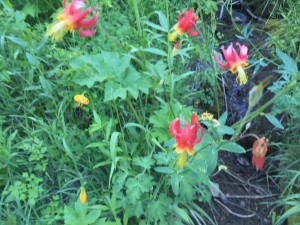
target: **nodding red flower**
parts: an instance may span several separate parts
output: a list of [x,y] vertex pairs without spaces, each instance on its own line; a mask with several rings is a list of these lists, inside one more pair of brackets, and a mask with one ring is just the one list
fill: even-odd
[[268,143],[269,142],[267,138],[266,140],[265,137],[264,137],[257,140],[253,143],[253,150],[252,154],[253,154],[252,160],[252,164],[256,167],[257,170],[261,170],[263,167],[265,160],[265,156],[267,151]]
[[67,0],[63,0],[62,5],[64,10],[56,17],[57,21],[52,24],[48,28],[46,32],[46,36],[51,36],[56,41],[60,41],[63,36],[65,31],[73,32],[73,30],[77,30],[79,35],[83,37],[91,37],[96,33],[96,29],[92,29],[96,24],[97,20],[99,16],[99,13],[96,13],[93,17],[86,19],[85,18],[94,11],[97,7],[85,9],[87,5],[84,3],[88,0],[74,0],[67,6],[66,4]]
[[[191,117],[191,126],[184,122],[184,126],[181,130],[180,123],[180,119],[178,118],[174,119],[171,123],[169,127],[170,132],[173,138],[174,137],[176,141],[176,142],[174,146],[176,147],[176,151],[179,155],[185,151],[190,155],[194,155],[194,145],[201,142],[203,135],[204,134],[203,129],[198,120],[198,119],[197,115],[193,113]],[[197,133],[199,129],[200,131],[200,135],[198,139],[197,138]]]
[[236,44],[239,48],[239,55],[237,52],[234,48],[232,42],[229,47],[225,50],[223,45],[221,48],[226,62],[224,63],[220,60],[217,53],[215,54],[215,58],[218,64],[225,70],[228,68],[230,68],[232,74],[236,74],[237,71],[238,73],[237,80],[239,80],[240,85],[244,85],[247,81],[247,76],[244,70],[244,68],[249,65],[246,61],[248,58],[247,51],[248,53],[248,48],[244,45],[242,45],[238,43]]
[[196,31],[192,31],[192,30],[195,26],[198,20],[198,18],[195,14],[193,9],[189,10],[190,11],[183,10],[183,12],[179,14],[178,19],[178,23],[177,23],[174,28],[176,30],[170,34],[168,38],[170,42],[174,42],[178,36],[179,35],[181,35],[185,33],[189,34],[191,36],[198,36],[199,34],[200,33]]

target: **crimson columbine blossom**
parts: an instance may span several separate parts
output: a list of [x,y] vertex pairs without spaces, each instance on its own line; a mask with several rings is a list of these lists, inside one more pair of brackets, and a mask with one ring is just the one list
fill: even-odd
[[256,167],[257,170],[261,170],[263,167],[265,160],[265,156],[267,151],[268,143],[268,139],[265,139],[264,137],[257,140],[253,143],[253,150],[252,154],[253,154],[252,160],[252,164]]
[[88,0],[75,0],[71,2],[68,6],[66,4],[67,0],[63,0],[62,5],[64,10],[56,17],[57,21],[48,27],[45,35],[50,36],[56,41],[60,41],[63,36],[65,31],[73,32],[73,30],[77,30],[79,35],[83,37],[91,37],[96,33],[96,29],[92,29],[96,24],[97,20],[99,16],[99,13],[96,13],[92,18],[85,19],[85,17],[92,13],[98,7],[90,8],[85,10],[81,10],[86,8],[86,4],[84,3]]
[[234,48],[232,42],[229,47],[225,50],[223,45],[221,48],[226,62],[224,63],[220,60],[217,53],[215,54],[215,58],[218,64],[225,70],[228,68],[230,68],[232,74],[236,74],[237,71],[238,73],[237,80],[239,80],[240,85],[244,85],[247,81],[247,76],[244,70],[244,68],[249,65],[246,61],[248,58],[248,54],[247,56],[248,48],[244,45],[240,45],[239,43],[235,44],[239,47],[239,55],[237,52]]
[[[185,151],[190,155],[194,155],[194,145],[201,142],[204,132],[203,134],[203,129],[198,120],[198,118],[196,114],[192,114],[191,119],[191,126],[184,122],[184,126],[182,130],[180,126],[180,122],[179,118],[174,119],[171,123],[169,127],[170,132],[173,138],[174,137],[176,141],[176,142],[174,146],[176,147],[176,151],[179,155]],[[197,138],[197,133],[199,129],[200,131],[200,135],[198,139]]]
[[179,35],[181,35],[185,33],[189,34],[191,36],[198,36],[199,34],[200,33],[196,31],[192,31],[192,30],[195,26],[198,20],[198,18],[195,14],[193,9],[189,10],[190,11],[183,10],[183,12],[179,14],[178,19],[178,23],[177,23],[174,28],[176,30],[170,34],[168,38],[170,42],[174,42],[178,36]]

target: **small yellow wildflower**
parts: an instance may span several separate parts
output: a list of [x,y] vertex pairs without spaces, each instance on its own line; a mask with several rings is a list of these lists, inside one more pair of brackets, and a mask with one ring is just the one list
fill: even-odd
[[86,191],[84,187],[81,187],[80,195],[79,198],[81,202],[81,203],[85,205],[87,201],[87,196]]
[[201,114],[201,120],[207,120],[212,121],[213,119],[213,115],[211,113],[205,112]]

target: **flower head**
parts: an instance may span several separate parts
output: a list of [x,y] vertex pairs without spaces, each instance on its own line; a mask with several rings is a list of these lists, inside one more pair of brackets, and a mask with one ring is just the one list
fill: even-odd
[[97,7],[85,9],[87,5],[84,3],[88,0],[74,0],[67,6],[66,4],[67,0],[63,0],[62,5],[64,10],[56,17],[57,21],[48,27],[46,32],[46,36],[51,36],[56,41],[60,41],[66,31],[72,32],[73,30],[77,30],[79,35],[83,37],[88,37],[92,36],[96,33],[96,29],[90,29],[95,26],[100,13],[96,13],[92,18],[85,19],[85,17],[92,13]]
[[256,167],[257,170],[261,170],[263,167],[265,160],[265,156],[267,151],[268,143],[269,142],[267,138],[266,140],[264,136],[263,138],[257,139],[253,144],[253,150],[252,154],[253,154],[252,160],[252,164]]
[[85,95],[79,94],[74,96],[74,101],[75,101],[81,104],[85,105],[89,104],[89,99],[84,96]]
[[174,28],[176,30],[170,34],[169,34],[168,38],[170,42],[174,42],[178,36],[179,35],[181,35],[185,33],[189,34],[191,36],[198,36],[199,34],[199,32],[191,30],[195,27],[195,26],[198,20],[198,18],[195,14],[193,9],[189,10],[190,11],[183,10],[183,12],[179,14],[178,19],[178,23],[177,23]]
[[247,51],[248,53],[248,48],[244,45],[240,45],[239,43],[235,44],[239,47],[239,55],[233,46],[232,42],[229,47],[225,50],[223,45],[221,48],[226,62],[224,63],[220,60],[217,53],[215,54],[215,58],[218,64],[225,70],[228,68],[230,68],[232,74],[236,74],[238,72],[237,80],[239,80],[240,85],[244,85],[247,81],[247,76],[244,70],[245,67],[249,64],[246,62],[248,58]]
[[81,203],[85,205],[87,201],[87,196],[86,191],[84,187],[81,187],[80,195],[79,198],[81,202]]
[[213,119],[213,115],[211,113],[205,112],[201,114],[201,120],[207,120],[212,121]]
[[[201,142],[204,132],[203,134],[203,129],[198,120],[198,118],[196,114],[192,114],[191,119],[191,125],[188,125],[184,120],[184,126],[182,130],[180,126],[180,122],[179,118],[174,119],[171,123],[169,127],[170,132],[172,136],[176,139],[176,142],[174,146],[176,147],[176,151],[179,155],[185,151],[190,155],[194,155],[194,145]],[[200,131],[200,135],[198,139],[197,138],[197,133],[199,129]]]
[[84,105],[88,105],[89,103],[89,99],[87,98],[82,94],[78,94],[76,95],[75,95],[73,99],[75,100],[73,101],[75,101],[79,104],[74,105],[77,107],[80,107],[82,110]]

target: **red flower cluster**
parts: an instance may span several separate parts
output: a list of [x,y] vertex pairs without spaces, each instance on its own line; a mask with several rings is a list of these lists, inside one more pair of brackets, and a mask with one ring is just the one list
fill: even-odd
[[[179,154],[183,153],[186,150],[189,155],[193,155],[194,153],[194,145],[201,142],[204,132],[203,134],[203,129],[198,120],[198,118],[196,114],[192,114],[191,119],[191,126],[190,126],[185,122],[184,121],[184,126],[182,130],[180,126],[180,122],[179,118],[177,118],[170,123],[169,129],[171,134],[176,140],[176,142],[174,146],[176,147],[176,152]],[[197,138],[197,133],[199,129],[200,131],[200,135],[198,139]]]
[[248,58],[248,54],[247,56],[248,48],[244,45],[240,45],[239,43],[235,44],[239,47],[239,50],[240,54],[238,54],[236,50],[234,48],[232,42],[229,47],[225,50],[223,45],[221,48],[226,62],[227,63],[223,63],[219,58],[217,53],[215,54],[215,58],[218,64],[225,70],[228,68],[230,68],[232,74],[236,74],[237,71],[238,73],[237,80],[239,80],[240,85],[244,85],[247,81],[247,76],[244,70],[244,68],[249,65],[246,61]]
[[53,24],[48,27],[46,34],[48,36],[52,36],[53,39],[57,41],[61,40],[65,31],[73,32],[73,30],[77,30],[79,35],[83,37],[89,37],[94,35],[97,29],[92,29],[96,24],[97,20],[99,16],[99,13],[96,13],[92,18],[86,19],[84,18],[92,13],[98,7],[90,8],[85,10],[81,10],[87,7],[85,3],[87,0],[75,0],[67,6],[66,4],[67,0],[63,0],[62,4],[63,6],[63,10],[57,17],[57,21]]

